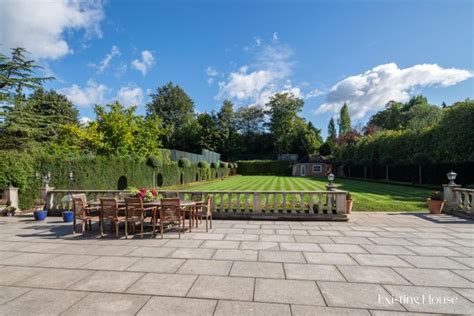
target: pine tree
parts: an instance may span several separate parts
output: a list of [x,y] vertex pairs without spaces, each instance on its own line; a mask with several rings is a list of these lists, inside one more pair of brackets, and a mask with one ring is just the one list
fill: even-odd
[[335,123],[333,118],[331,118],[328,125],[328,134],[327,141],[333,143],[335,143],[337,138],[337,133]]
[[351,120],[349,112],[348,106],[345,102],[340,111],[340,117],[338,121],[339,129],[339,137],[340,137],[347,133],[351,131]]

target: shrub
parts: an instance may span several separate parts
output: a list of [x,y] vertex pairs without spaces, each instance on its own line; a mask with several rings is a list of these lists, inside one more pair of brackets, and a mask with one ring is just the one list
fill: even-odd
[[191,163],[189,159],[185,158],[180,158],[178,162],[178,166],[181,168],[189,168],[191,167]]
[[211,162],[210,167],[214,169],[215,169],[219,168],[219,162]]
[[155,156],[150,156],[147,160],[146,165],[154,169],[156,169],[160,167],[162,167],[163,164],[162,161]]
[[352,196],[350,192],[347,192],[346,195],[346,200],[351,200],[352,198]]
[[224,168],[228,168],[229,166],[230,165],[226,162],[222,162],[220,167]]
[[197,165],[199,168],[207,168],[209,167],[209,163],[206,161],[199,161]]
[[237,163],[233,163],[235,169],[239,168],[238,167],[238,164]]
[[430,199],[434,201],[441,201],[443,200],[443,196],[441,192],[439,191],[432,191],[430,195]]
[[291,175],[291,164],[289,161],[269,160],[254,160],[252,161],[239,161],[238,166],[240,174],[245,175]]

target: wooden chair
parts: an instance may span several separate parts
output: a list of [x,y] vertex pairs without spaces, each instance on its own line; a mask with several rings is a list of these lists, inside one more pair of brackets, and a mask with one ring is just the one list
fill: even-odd
[[160,232],[162,240],[163,238],[164,223],[170,224],[174,224],[178,223],[178,227],[179,239],[181,235],[181,223],[183,223],[183,228],[185,227],[184,222],[184,214],[185,216],[184,210],[180,205],[180,199],[168,199],[164,198],[166,199],[161,199],[161,204],[159,209],[160,217]]
[[85,232],[85,228],[86,230],[88,225],[90,230],[92,230],[92,220],[99,221],[99,216],[90,214],[94,211],[99,211],[99,206],[93,207],[88,205],[87,200],[85,194],[78,194],[73,196],[73,234],[77,233],[76,232],[77,220],[81,220],[81,232],[84,237]]
[[119,210],[117,199],[113,198],[100,198],[101,205],[100,228],[101,237],[103,237],[103,233],[104,219],[110,220],[111,224],[111,231],[115,229],[115,234],[117,239],[119,236],[119,225],[121,222],[125,222],[125,217],[119,215],[120,208]]
[[141,227],[141,237],[143,240],[144,234],[144,224],[146,217],[146,212],[151,210],[152,214],[151,221],[153,225],[153,232],[155,232],[155,215],[156,217],[155,207],[144,207],[143,200],[139,197],[126,197],[125,200],[126,205],[125,218],[125,234],[126,240],[128,237],[128,223],[130,222],[133,224],[132,229],[132,233],[135,233],[136,223],[140,221]]
[[210,227],[212,230],[212,198],[209,194],[204,204],[199,204],[195,213],[196,223],[196,229],[198,225],[198,223],[197,219],[199,219],[202,223],[202,218],[205,217],[206,221],[206,232],[208,232],[208,220],[210,223]]

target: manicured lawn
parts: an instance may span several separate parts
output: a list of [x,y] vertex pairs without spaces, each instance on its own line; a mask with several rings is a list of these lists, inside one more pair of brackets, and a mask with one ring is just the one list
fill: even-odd
[[[378,183],[367,182],[352,180],[336,179],[335,183],[341,189],[351,192],[354,203],[353,211],[371,211],[404,212],[423,211],[427,209],[426,202],[426,198],[429,197],[430,190],[426,189]],[[194,184],[171,188],[178,190],[201,191],[301,191],[324,191],[328,180],[320,178],[308,178],[273,176],[236,176],[222,180],[218,180],[200,184]]]

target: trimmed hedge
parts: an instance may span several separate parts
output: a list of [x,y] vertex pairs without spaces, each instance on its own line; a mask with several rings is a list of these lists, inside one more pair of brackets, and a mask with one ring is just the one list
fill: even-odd
[[206,161],[199,161],[197,165],[199,168],[209,168],[209,163]]
[[220,166],[223,168],[228,168],[229,166],[230,165],[226,162],[222,162]]
[[189,168],[191,167],[191,163],[189,159],[185,158],[180,158],[178,162],[178,166],[182,168]]
[[220,166],[219,162],[211,162],[210,167],[210,168],[214,169],[219,168],[219,164]]
[[238,173],[242,175],[282,175],[286,176],[292,174],[292,167],[290,161],[276,160],[255,160],[251,161],[238,161]]
[[163,187],[213,179],[219,177],[225,177],[230,174],[228,168],[217,168],[212,173],[209,167],[200,168],[196,165],[191,165],[187,168],[180,168],[177,162],[167,161],[156,168],[150,167],[148,159],[140,158],[93,156],[60,157],[42,156],[35,156],[31,154],[0,151],[0,189],[5,189],[11,181],[12,185],[19,188],[19,205],[21,209],[27,209],[32,207],[35,199],[39,198],[39,190],[42,185],[41,175],[35,179],[35,171],[40,173],[49,171],[51,175],[50,186],[59,189],[68,189],[68,173],[70,168],[73,173],[73,180],[71,184],[71,189],[124,189],[129,186],[152,188],[155,176],[156,183],[161,182]]

